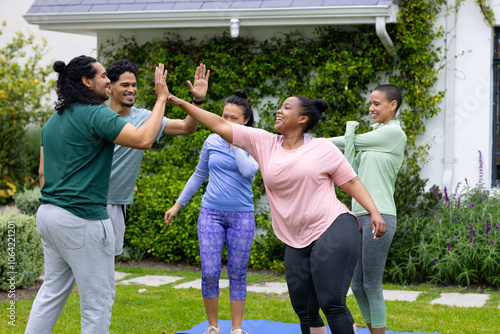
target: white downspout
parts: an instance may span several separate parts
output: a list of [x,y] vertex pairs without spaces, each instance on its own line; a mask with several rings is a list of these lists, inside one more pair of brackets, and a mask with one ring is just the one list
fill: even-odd
[[382,16],[378,16],[377,18],[376,16],[376,33],[379,38],[387,51],[391,52],[394,51],[394,46],[393,42],[388,33],[386,29],[386,18]]
[[[448,43],[446,51],[446,60],[449,66],[446,66],[445,85],[445,90],[446,92],[444,101],[445,105],[445,144],[444,159],[443,186],[447,187],[450,191],[452,184],[453,168],[455,160],[454,157],[454,149],[455,105],[455,70],[456,64],[455,60],[456,48],[456,34],[457,14],[455,10],[451,10],[446,18],[446,40]],[[456,8],[456,0],[447,0],[447,8]]]

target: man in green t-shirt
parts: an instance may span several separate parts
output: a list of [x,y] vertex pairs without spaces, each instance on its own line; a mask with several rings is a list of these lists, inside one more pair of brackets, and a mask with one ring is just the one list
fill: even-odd
[[109,83],[104,67],[93,58],[79,55],[67,64],[57,60],[53,67],[58,74],[56,112],[48,121],[42,129],[41,151],[39,172],[42,196],[37,214],[37,230],[40,235],[44,249],[45,267],[45,278],[33,304],[25,333],[50,334],[76,281],[79,291],[81,307],[81,333],[95,334],[108,333],[115,294],[114,263],[114,235],[106,207],[114,144],[143,149],[150,148],[160,128],[167,99],[170,94],[166,82],[166,72],[162,63],[155,69],[155,85],[158,98],[150,117],[140,128],[136,128],[110,109],[102,104],[108,97],[107,90]]

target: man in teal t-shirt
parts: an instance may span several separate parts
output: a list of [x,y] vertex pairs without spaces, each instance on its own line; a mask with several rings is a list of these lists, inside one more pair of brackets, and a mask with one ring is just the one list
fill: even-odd
[[[107,210],[111,220],[115,237],[115,256],[122,254],[125,228],[126,205],[132,204],[138,174],[144,151],[115,144],[109,187]],[[133,107],[137,91],[137,83],[138,69],[136,65],[127,60],[117,60],[106,68],[107,74],[110,81],[109,93],[110,101],[109,107],[124,120],[138,128],[148,119],[152,111]],[[184,120],[163,118],[161,127],[155,139],[159,142],[163,141],[167,135],[179,135],[192,134],[197,130],[198,122],[188,115]],[[205,65],[201,64],[196,70],[193,86],[189,81],[190,90],[193,97],[193,104],[203,107],[204,99],[207,93],[209,73],[205,71]]]
[[42,196],[36,218],[37,228],[44,248],[45,272],[44,281],[33,303],[25,334],[50,334],[76,282],[79,292],[81,308],[81,334],[105,334],[109,332],[112,307],[115,296],[114,261],[114,234],[106,209],[108,189],[114,143],[142,149],[151,146],[160,128],[165,106],[169,93],[166,83],[166,72],[162,63],[155,69],[155,82],[158,99],[149,119],[138,129],[121,118],[110,109],[102,104],[108,97],[106,92],[109,82],[104,67],[92,57],[80,56],[67,63],[56,61],[53,67],[58,74],[56,112],[48,121],[42,130],[39,173]]

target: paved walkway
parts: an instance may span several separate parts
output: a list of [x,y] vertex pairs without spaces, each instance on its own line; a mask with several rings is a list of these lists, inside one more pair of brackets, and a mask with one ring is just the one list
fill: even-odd
[[[117,281],[117,285],[137,285],[142,287],[138,291],[142,293],[148,290],[143,287],[152,286],[158,286],[166,284],[174,284],[173,288],[180,289],[185,289],[190,288],[201,289],[201,279],[177,284],[177,281],[184,279],[184,277],[175,276],[147,275],[127,279],[131,274],[119,272],[115,272],[115,277]],[[441,293],[439,298],[432,300],[430,304],[440,304],[459,307],[483,307],[490,296],[487,294],[453,293]],[[267,282],[262,284],[249,285],[246,291],[260,293],[269,293],[284,294],[288,293],[286,283],[274,282]],[[384,290],[384,298],[388,301],[416,301],[418,297],[422,292],[417,291],[395,290]],[[228,288],[230,282],[226,279],[220,279],[220,289]],[[352,294],[351,288],[349,290],[348,295]]]

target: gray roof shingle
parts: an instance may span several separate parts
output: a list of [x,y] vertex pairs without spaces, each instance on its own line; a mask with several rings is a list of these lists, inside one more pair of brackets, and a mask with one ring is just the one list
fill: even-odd
[[401,1],[399,0],[259,0],[199,0],[195,1],[191,0],[35,0],[27,12],[28,14],[47,13],[73,13],[80,12],[84,13],[97,12],[114,12],[137,11],[188,10],[241,9],[254,9],[302,7],[306,8],[310,7],[343,6],[368,6],[366,5],[387,6]]

